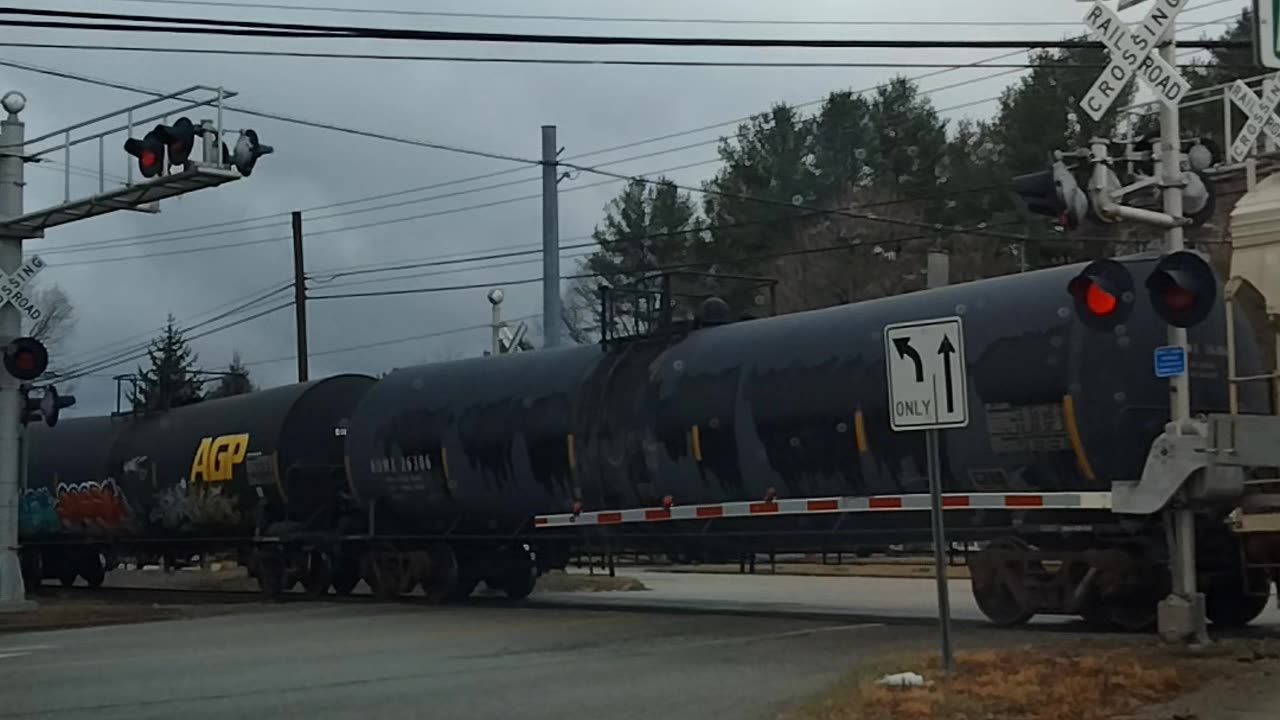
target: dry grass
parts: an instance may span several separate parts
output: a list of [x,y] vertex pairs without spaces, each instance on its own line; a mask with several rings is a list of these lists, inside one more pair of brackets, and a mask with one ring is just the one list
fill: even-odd
[[[23,632],[157,621],[191,617],[197,612],[187,608],[135,603],[118,603],[102,601],[57,598],[53,599],[39,598],[34,609],[0,613],[0,635],[11,632]],[[206,608],[201,611],[207,615],[217,611]]]
[[[1092,647],[1041,649],[1026,648],[970,651],[957,654],[957,672],[949,677],[941,673],[937,656],[905,658],[893,665],[865,669],[788,715],[789,720],[985,720],[992,718],[1003,720],[1102,720],[1130,714],[1142,708],[1166,701],[1202,687],[1214,678],[1230,674],[1240,660],[1226,647],[1202,657],[1161,647],[1097,647],[1096,641]],[[913,670],[924,676],[930,684],[919,688],[899,688],[876,685],[874,681],[886,673]]]

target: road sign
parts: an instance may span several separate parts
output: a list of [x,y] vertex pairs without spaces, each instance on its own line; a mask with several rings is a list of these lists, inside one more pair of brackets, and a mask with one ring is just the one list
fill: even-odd
[[1254,5],[1256,28],[1255,42],[1257,59],[1261,66],[1273,69],[1280,69],[1280,43],[1277,36],[1278,27],[1277,20],[1280,16],[1280,0],[1255,0]]
[[1243,161],[1248,155],[1260,133],[1265,132],[1274,141],[1280,144],[1280,119],[1275,112],[1276,107],[1280,102],[1280,76],[1272,75],[1263,81],[1263,95],[1261,99],[1241,80],[1237,80],[1227,88],[1228,95],[1245,113],[1248,119],[1233,143],[1230,151],[1232,160]]
[[1092,34],[1110,50],[1111,60],[1079,104],[1094,121],[1100,120],[1135,74],[1142,78],[1162,103],[1171,108],[1176,108],[1191,86],[1176,69],[1160,58],[1156,46],[1163,36],[1173,27],[1175,18],[1186,4],[1186,0],[1157,0],[1137,27],[1127,26],[1115,12],[1099,1],[1095,1],[1083,21]]
[[954,316],[887,325],[884,329],[886,362],[889,389],[890,423],[893,431],[902,431],[966,427],[969,421],[965,354],[961,317]]
[[38,255],[33,254],[27,257],[22,266],[11,275],[0,269],[0,307],[7,303],[11,303],[16,307],[33,322],[38,321],[43,314],[29,294],[24,293],[24,288],[46,265]]
[[1187,357],[1185,348],[1178,346],[1161,346],[1153,351],[1155,376],[1159,378],[1167,378],[1179,376],[1186,372]]

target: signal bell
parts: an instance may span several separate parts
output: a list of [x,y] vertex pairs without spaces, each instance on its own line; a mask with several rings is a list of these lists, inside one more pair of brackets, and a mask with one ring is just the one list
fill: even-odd
[[30,337],[19,337],[4,346],[3,364],[6,370],[12,377],[22,381],[32,381],[44,373],[48,365],[48,352],[44,345],[34,338]]
[[1110,330],[1125,322],[1131,313],[1134,297],[1134,283],[1131,273],[1119,262],[1109,259],[1100,259],[1090,263],[1075,277],[1068,284],[1067,290],[1074,300],[1077,317],[1088,327],[1101,330]]
[[1217,300],[1217,282],[1213,271],[1207,262],[1195,253],[1183,250],[1167,255],[1159,262],[1145,282],[1152,305],[1161,318],[1174,327],[1187,328],[1202,322],[1208,315]]

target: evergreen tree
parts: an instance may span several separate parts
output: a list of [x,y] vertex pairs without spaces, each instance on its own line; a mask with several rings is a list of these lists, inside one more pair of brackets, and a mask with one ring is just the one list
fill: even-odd
[[[566,303],[566,313],[575,308],[591,308],[592,329],[597,332],[600,325],[599,287],[603,284],[617,289],[632,285],[658,268],[688,262],[699,240],[701,227],[697,207],[688,193],[680,192],[669,180],[661,179],[656,184],[635,180],[628,183],[619,196],[608,204],[603,225],[595,229],[592,235],[601,248],[582,263],[582,269],[597,276],[590,281],[574,285],[570,290],[578,296]],[[624,332],[638,330],[636,323],[646,319],[650,308],[643,299],[633,294],[619,293],[610,307],[615,326]],[[570,338],[579,343],[586,329],[578,317],[570,331]]]
[[188,347],[171,314],[165,328],[157,338],[153,339],[147,352],[150,367],[146,369],[139,367],[136,382],[129,393],[129,399],[135,411],[144,412],[161,411],[197,402],[202,398],[200,379],[194,373],[195,353]]
[[218,398],[250,393],[257,390],[250,378],[248,370],[243,363],[239,351],[234,351],[231,362],[215,388],[207,394],[207,398]]

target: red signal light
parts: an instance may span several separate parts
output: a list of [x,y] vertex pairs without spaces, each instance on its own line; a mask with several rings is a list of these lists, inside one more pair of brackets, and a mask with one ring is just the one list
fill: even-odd
[[1069,282],[1067,289],[1075,302],[1076,315],[1086,326],[1099,330],[1110,330],[1127,320],[1133,301],[1133,279],[1128,270],[1119,262],[1107,259],[1091,262]]
[[48,364],[48,353],[46,348],[36,339],[29,337],[21,337],[15,339],[4,347],[3,359],[5,369],[12,377],[24,381],[34,380],[46,371]]
[[1118,300],[1115,295],[1108,292],[1095,283],[1090,283],[1086,292],[1085,301],[1087,307],[1089,311],[1096,315],[1108,315],[1115,311],[1118,305]]
[[1161,260],[1148,278],[1146,283],[1153,306],[1160,317],[1173,326],[1185,328],[1193,326],[1206,319],[1214,307],[1217,296],[1217,280],[1213,270],[1204,259],[1192,252],[1183,250],[1167,255]]

